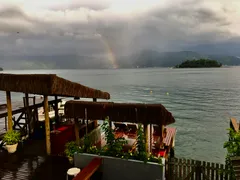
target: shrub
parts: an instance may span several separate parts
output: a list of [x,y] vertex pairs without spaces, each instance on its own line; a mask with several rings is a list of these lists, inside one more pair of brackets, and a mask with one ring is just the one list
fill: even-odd
[[12,130],[8,131],[7,131],[3,138],[3,141],[8,145],[13,145],[19,142],[21,137],[21,136],[20,132]]

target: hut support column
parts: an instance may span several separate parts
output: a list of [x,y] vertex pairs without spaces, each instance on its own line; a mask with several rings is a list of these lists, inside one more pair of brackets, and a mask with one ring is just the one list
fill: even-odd
[[88,132],[88,120],[87,113],[87,109],[85,107],[85,113],[86,127],[86,133],[85,133],[87,136]]
[[152,154],[152,150],[153,138],[153,134],[152,129],[153,127],[151,123],[150,126],[150,151]]
[[48,103],[48,96],[44,95],[44,107],[45,121],[45,125],[46,141],[46,150],[48,155],[52,154],[51,153],[51,149],[50,134],[50,122],[49,118]]
[[11,130],[12,130],[13,123],[12,120],[12,108],[11,99],[11,95],[10,91],[7,91],[6,94],[7,106],[8,120],[8,131]]
[[58,124],[59,119],[58,110],[58,100],[57,102],[58,98],[59,97],[55,96],[55,109],[54,107],[55,111],[55,120]]
[[[94,128],[97,128],[98,124],[98,120],[94,120]],[[93,102],[97,102],[97,98],[93,98]]]
[[75,125],[74,123],[75,133],[76,141],[77,145],[80,145],[80,141],[79,132],[79,127],[78,118],[76,118],[74,119]]
[[30,125],[31,119],[29,107],[29,97],[28,93],[25,93],[25,101],[26,113],[26,117],[27,129],[29,137],[30,137],[31,131],[32,130]]
[[149,144],[149,136],[148,132],[149,134],[148,129],[148,125],[146,124],[144,124],[144,134],[146,142],[145,140],[146,150],[146,152],[149,152],[149,148],[148,150]]

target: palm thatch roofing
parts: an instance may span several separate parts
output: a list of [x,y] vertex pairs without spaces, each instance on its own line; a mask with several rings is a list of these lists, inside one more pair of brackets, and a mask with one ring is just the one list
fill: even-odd
[[234,117],[230,118],[230,127],[236,131],[237,133],[239,130],[239,125],[238,121],[234,118],[232,118]]
[[65,112],[65,116],[68,118],[77,118],[95,120],[104,120],[108,116],[112,121],[117,122],[127,122],[136,123],[149,124],[164,125],[168,125],[175,122],[175,120],[171,113],[161,104],[146,104],[124,103],[102,102],[97,102],[75,101],[67,101],[64,108]]
[[52,96],[75,97],[89,98],[110,99],[110,95],[109,93],[87,87],[77,83],[73,82],[70,81],[57,76],[56,74],[0,74],[0,90],[5,91],[15,92],[19,92],[33,94],[45,95]]

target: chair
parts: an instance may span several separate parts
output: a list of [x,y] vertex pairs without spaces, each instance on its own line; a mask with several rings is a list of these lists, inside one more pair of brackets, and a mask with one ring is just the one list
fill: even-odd
[[161,134],[161,130],[159,126],[154,125],[153,128],[153,135],[156,136],[161,136],[162,132]]
[[136,124],[127,124],[128,130],[128,137],[131,138],[136,138],[137,136],[137,128]]
[[127,131],[127,127],[126,124],[122,123],[114,123],[115,128],[114,131],[117,132],[126,132]]

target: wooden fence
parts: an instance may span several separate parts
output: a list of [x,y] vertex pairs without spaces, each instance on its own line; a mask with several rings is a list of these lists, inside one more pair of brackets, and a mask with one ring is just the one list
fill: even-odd
[[225,165],[221,164],[213,163],[202,161],[198,161],[189,159],[185,159],[171,158],[166,163],[166,180],[231,180],[230,176],[227,171],[228,169]]

